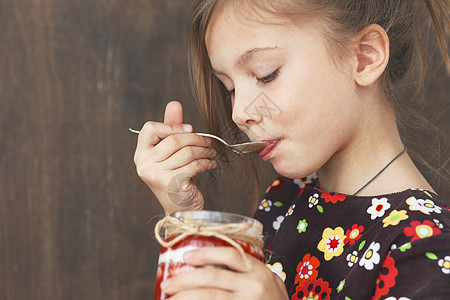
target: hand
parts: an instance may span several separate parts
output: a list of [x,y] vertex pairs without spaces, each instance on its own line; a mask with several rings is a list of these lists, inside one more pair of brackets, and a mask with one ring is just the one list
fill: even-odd
[[281,299],[285,300],[289,299],[288,295],[283,282],[277,275],[273,273],[266,267],[264,263],[247,254],[251,264],[250,270],[246,270],[242,257],[238,251],[232,247],[203,247],[191,252],[187,252],[183,258],[186,263],[194,266],[217,265],[225,266],[234,271],[217,268],[199,268],[192,271],[187,271],[176,275],[163,282],[161,285],[162,290],[171,296],[170,300],[189,299],[259,299]]
[[204,204],[203,196],[197,187],[192,181],[193,176],[216,167],[216,163],[213,159],[217,153],[208,147],[212,144],[210,139],[192,133],[192,125],[182,124],[183,118],[182,105],[178,102],[172,100],[166,107],[164,123],[152,122],[147,122],[140,131],[138,142],[134,158],[138,174],[144,182],[148,185],[163,207],[166,214],[182,210],[195,210],[202,209]]

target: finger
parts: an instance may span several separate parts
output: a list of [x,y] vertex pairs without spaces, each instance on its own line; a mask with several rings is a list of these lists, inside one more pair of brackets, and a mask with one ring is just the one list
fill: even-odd
[[[161,287],[164,292],[168,294],[176,294],[182,291],[191,290],[207,289],[231,292],[235,291],[239,284],[238,283],[242,281],[242,274],[231,271],[218,268],[200,268],[192,271],[182,272],[161,283]],[[208,298],[212,300],[216,298]]]
[[205,171],[214,169],[217,167],[217,163],[215,160],[207,159],[199,159],[193,161],[186,165],[180,168],[173,170],[175,171],[179,174],[186,174],[186,177],[191,178],[200,173],[205,172]]
[[[193,251],[187,252],[184,254],[183,258],[186,263],[194,266],[213,265],[219,265],[226,266],[231,269],[240,272],[248,272],[243,257],[239,251],[233,247],[202,247]],[[251,270],[253,271],[258,268],[266,268],[264,264],[260,261],[249,254],[245,254],[245,256],[249,261],[251,265]]]
[[176,152],[168,159],[161,163],[161,168],[169,170],[174,170],[183,167],[196,160],[203,159],[213,159],[217,154],[215,150],[210,148],[191,146],[185,147]]
[[138,147],[142,145],[148,146],[149,145],[154,145],[158,144],[162,140],[172,135],[177,134],[192,132],[192,126],[188,124],[174,124],[174,125],[155,122],[146,122],[140,132],[138,139]]
[[164,123],[169,124],[181,124],[183,121],[183,109],[181,103],[177,101],[170,101],[166,106],[164,119]]
[[211,144],[211,139],[200,136],[196,134],[175,134],[169,136],[156,145],[155,144],[155,149],[157,154],[153,157],[153,162],[161,162],[167,159],[185,147],[191,146],[202,147],[206,150]]

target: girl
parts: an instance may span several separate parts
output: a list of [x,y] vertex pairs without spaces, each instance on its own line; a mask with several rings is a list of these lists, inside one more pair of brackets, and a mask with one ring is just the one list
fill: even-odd
[[[443,299],[450,294],[450,215],[443,200],[438,197],[416,167],[405,148],[406,138],[398,133],[417,120],[411,113],[410,95],[401,97],[403,92],[415,90],[421,67],[420,27],[424,22],[420,14],[428,10],[436,28],[448,69],[449,65],[445,39],[438,18],[439,14],[448,27],[448,9],[442,1],[378,0],[350,0],[342,1],[320,0],[198,0],[195,7],[190,27],[192,68],[198,100],[210,133],[219,134],[231,121],[252,140],[266,140],[270,144],[258,154],[262,160],[270,162],[281,177],[272,183],[254,216],[264,224],[267,265],[250,257],[252,269],[245,269],[239,254],[234,248],[204,248],[185,254],[184,261],[195,266],[222,265],[228,269],[201,268],[175,276],[160,285],[174,299],[369,299],[405,299],[416,298]],[[138,173],[152,190],[168,214],[175,211],[201,209],[205,201],[191,179],[198,173],[215,168],[216,151],[210,148],[211,140],[194,134],[191,125],[183,124],[181,104],[172,101],[166,108],[164,123],[147,122],[140,133],[135,158]]]

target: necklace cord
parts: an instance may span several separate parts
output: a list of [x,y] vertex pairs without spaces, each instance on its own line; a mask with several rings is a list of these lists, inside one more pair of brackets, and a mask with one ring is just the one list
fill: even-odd
[[386,165],[371,179],[359,189],[352,195],[355,196],[359,193],[365,188],[372,182],[388,167],[398,158],[404,153],[408,150],[407,149],[406,147],[395,157]]

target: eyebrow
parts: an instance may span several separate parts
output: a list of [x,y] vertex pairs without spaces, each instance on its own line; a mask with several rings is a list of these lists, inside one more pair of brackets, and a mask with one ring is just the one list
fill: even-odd
[[[244,65],[255,58],[257,56],[263,53],[274,50],[279,49],[276,45],[275,47],[255,48],[251,49],[247,51],[237,59],[236,64],[237,66],[241,66]],[[221,75],[225,75],[225,74],[212,68],[212,72],[215,74]]]

